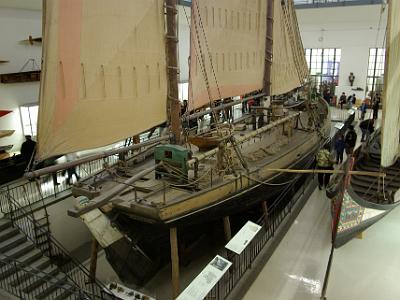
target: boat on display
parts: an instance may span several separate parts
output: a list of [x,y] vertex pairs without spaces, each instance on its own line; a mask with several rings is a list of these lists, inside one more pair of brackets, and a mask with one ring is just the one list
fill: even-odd
[[396,1],[388,1],[388,18],[386,42],[385,81],[383,96],[383,112],[381,128],[373,133],[367,142],[357,149],[344,168],[357,171],[374,173],[379,176],[366,176],[361,174],[340,176],[333,180],[327,194],[332,200],[332,210],[334,238],[335,248],[343,245],[385,216],[400,204],[400,178],[399,143],[400,123],[399,119],[400,103],[400,96],[396,87],[400,79],[399,68],[400,21],[395,14],[400,10],[400,3]]
[[[299,188],[307,177],[301,174],[270,172],[271,168],[310,169],[316,153],[329,137],[331,127],[328,104],[307,87],[308,71],[298,28],[293,1],[193,0],[190,15],[190,73],[188,109],[181,117],[178,97],[177,13],[176,0],[121,0],[117,3],[103,0],[49,1],[45,2],[42,75],[40,97],[37,160],[102,146],[137,135],[167,122],[168,132],[155,139],[118,150],[120,162],[80,181],[72,189],[78,205],[68,211],[69,215],[81,218],[106,252],[108,260],[122,279],[128,282],[144,283],[168,260],[178,229],[180,241],[189,243],[214,222],[235,214],[241,214],[264,203],[270,206],[286,186],[294,182]],[[214,101],[247,95],[260,90],[253,98],[255,103],[239,121],[223,123]],[[285,100],[285,94],[302,87],[302,101],[287,108],[274,97]],[[197,136],[181,125],[201,118],[205,121]],[[72,168],[73,162],[29,173],[28,177],[40,176],[61,168]],[[246,105],[249,97],[224,104],[224,109],[234,109],[236,105]]]

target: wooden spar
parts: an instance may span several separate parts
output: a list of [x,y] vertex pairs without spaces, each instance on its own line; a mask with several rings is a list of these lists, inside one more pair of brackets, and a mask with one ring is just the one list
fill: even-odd
[[179,100],[178,85],[179,68],[178,63],[178,55],[177,46],[178,42],[177,21],[177,0],[165,0],[166,10],[167,36],[167,63],[168,85],[168,98],[169,120],[174,142],[180,145],[181,141],[181,129],[180,110],[181,108]]
[[178,242],[177,233],[177,229],[178,228],[174,227],[170,229],[170,237],[171,259],[171,266],[172,278],[171,276],[172,282],[172,298],[175,299],[177,298],[180,292],[180,286],[179,282],[180,278],[179,263]]
[[185,116],[181,118],[182,121],[187,120],[192,120],[211,113],[221,111],[225,109],[242,103],[247,101],[251,99],[256,99],[264,97],[266,95],[263,93],[259,94],[230,102],[231,103],[222,104],[211,109],[211,108],[200,112],[194,113],[189,116]]
[[98,248],[99,244],[97,240],[93,237],[92,238],[91,250],[90,267],[90,278],[92,282],[95,282],[96,278],[97,260]]
[[271,96],[271,75],[272,71],[273,53],[273,34],[274,12],[274,0],[267,0],[267,16],[266,43],[265,58],[264,81],[263,91],[267,96]]
[[104,158],[109,156],[118,154],[130,151],[139,149],[143,147],[155,145],[155,144],[169,139],[169,135],[164,137],[158,138],[147,141],[140,144],[137,144],[127,147],[105,151],[76,160],[76,161],[64,163],[48,167],[30,172],[24,174],[25,178],[30,179],[42,176],[43,175],[54,173],[58,171],[67,169],[85,163],[95,160]]
[[[235,144],[238,145],[252,138],[277,126],[285,123],[294,118],[299,116],[300,114],[301,113],[296,113],[294,114],[289,116],[281,119],[266,126],[260,128],[247,134],[242,137],[239,137],[235,139]],[[220,149],[216,148],[214,149],[199,155],[195,157],[195,158],[188,161],[188,166],[193,167],[197,162],[202,160],[206,158],[214,155],[218,153]],[[232,143],[227,143],[228,148],[233,146]]]
[[[347,173],[343,170],[324,170],[320,169],[314,170],[306,170],[286,169],[265,169],[264,171],[274,172],[287,173],[312,174],[345,174]],[[361,175],[375,177],[385,177],[387,173],[378,172],[358,171],[348,171],[348,174],[353,175]]]
[[229,216],[225,216],[223,219],[223,221],[225,237],[226,242],[228,242],[230,241],[232,237],[231,230],[230,220]]
[[138,173],[124,182],[117,185],[110,190],[99,196],[91,200],[88,205],[79,209],[75,208],[68,210],[68,215],[74,217],[78,217],[92,210],[103,206],[108,203],[111,199],[119,194],[131,185],[136,181],[142,178],[142,177],[155,170],[156,165],[153,166]]

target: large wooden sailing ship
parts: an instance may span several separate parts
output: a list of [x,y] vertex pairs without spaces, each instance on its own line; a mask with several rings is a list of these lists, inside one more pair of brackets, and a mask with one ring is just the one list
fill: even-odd
[[349,159],[345,168],[351,170],[381,173],[386,175],[375,177],[356,175],[340,176],[333,181],[327,195],[332,198],[332,208],[334,224],[333,229],[335,233],[334,246],[340,247],[378,221],[389,213],[400,204],[399,198],[400,184],[399,176],[400,172],[399,151],[399,139],[400,125],[399,120],[400,96],[396,87],[400,79],[399,68],[400,22],[396,15],[400,8],[400,3],[396,1],[388,1],[388,19],[386,41],[385,85],[383,96],[383,112],[381,128],[374,133]]
[[[191,14],[190,96],[188,110],[183,117],[183,121],[211,114],[215,122],[206,126],[218,138],[216,146],[204,151],[187,141],[188,137],[182,129],[177,87],[178,69],[176,17],[176,0],[119,1],[93,0],[45,1],[45,22],[39,120],[38,159],[105,145],[143,132],[167,121],[172,135],[120,150],[120,163],[76,184],[72,190],[80,204],[68,212],[72,216],[80,216],[106,251],[108,259],[121,277],[129,281],[147,280],[158,268],[162,257],[169,254],[162,242],[170,236],[174,287],[177,279],[177,228],[183,236],[191,226],[201,227],[214,220],[225,218],[265,202],[271,203],[287,184],[298,179],[299,175],[270,172],[269,168],[310,168],[316,152],[329,136],[330,126],[328,105],[308,90],[304,89],[304,104],[286,109],[274,100],[274,95],[281,95],[300,87],[307,81],[308,73],[292,1],[193,0]],[[222,128],[214,101],[247,94],[262,89],[258,104],[251,124],[246,124],[246,116],[238,123],[230,122]],[[29,176],[36,176],[62,168],[71,168],[74,163],[33,172]],[[271,114],[263,114],[272,105]],[[201,109],[193,115],[191,110]]]

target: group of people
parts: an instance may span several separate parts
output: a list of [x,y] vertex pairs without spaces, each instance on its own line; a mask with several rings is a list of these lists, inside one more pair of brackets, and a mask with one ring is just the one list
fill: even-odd
[[348,107],[352,107],[356,102],[356,95],[354,94],[348,96],[347,97],[345,92],[343,92],[339,99],[339,104],[341,109],[343,109],[343,106],[347,104],[348,104]]
[[[348,131],[345,136],[341,131],[337,136],[335,141],[334,147],[336,154],[335,158],[332,157],[329,144],[326,144],[324,148],[319,151],[316,157],[317,168],[323,170],[334,170],[334,164],[341,164],[343,161],[344,151],[348,155],[352,154],[356,145],[357,138],[357,134],[354,129],[354,125],[349,125]],[[319,173],[318,176],[319,189],[321,189],[329,184],[331,174],[325,173]]]
[[[363,100],[361,105],[359,108],[361,115],[360,120],[364,120],[368,108],[369,106],[372,110],[373,114],[373,118],[374,120],[378,119],[378,114],[381,101],[380,96],[378,93],[374,95],[372,103],[371,102],[371,98],[369,97]],[[347,97],[345,92],[343,92],[339,99],[339,105],[342,110],[347,103],[349,108],[351,107],[355,104],[356,98],[355,94],[351,95]]]
[[[347,133],[344,136],[343,132],[339,131],[334,142],[335,158],[332,157],[329,144],[325,145],[325,147],[319,151],[316,157],[317,168],[323,170],[333,170],[334,164],[341,164],[343,161],[344,151],[348,156],[352,155],[357,141],[357,134],[355,130],[353,125],[349,125]],[[375,121],[372,117],[372,119],[363,120],[359,125],[362,132],[361,142],[367,141],[370,135],[374,132],[375,128],[374,127]],[[331,174],[325,173],[319,173],[318,176],[319,188],[320,190],[328,185],[330,178]]]

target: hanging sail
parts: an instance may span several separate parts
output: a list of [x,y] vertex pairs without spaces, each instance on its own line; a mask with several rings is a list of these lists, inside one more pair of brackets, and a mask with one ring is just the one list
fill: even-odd
[[[255,0],[223,0],[219,1],[205,0],[192,0],[190,79],[189,104],[191,109],[207,105],[210,101],[245,94],[263,88],[265,61],[266,29],[267,1]],[[272,95],[287,92],[301,85],[308,72],[292,1],[286,1],[274,0],[274,20],[272,86]]]
[[189,105],[191,109],[206,105],[212,100],[242,95],[255,90],[262,89],[263,84],[266,26],[266,1],[254,0],[222,0],[218,1],[208,0],[192,0],[191,36]]
[[38,158],[42,159],[57,155],[103,146],[142,132],[166,121],[166,106],[167,90],[165,44],[164,9],[163,0],[119,0],[115,1],[103,0],[46,0],[45,5],[45,22],[38,135]]
[[399,154],[400,114],[400,91],[398,87],[400,80],[400,20],[397,14],[400,10],[400,1],[395,1],[391,0],[389,3],[387,39],[386,63],[385,72],[383,113],[382,122],[381,163],[382,167],[388,167],[394,164]]
[[295,9],[292,1],[275,1],[274,6],[274,23],[273,46],[273,59],[271,75],[271,95],[277,95],[282,94],[290,91],[302,85],[307,77],[308,75],[308,70],[297,21]]

